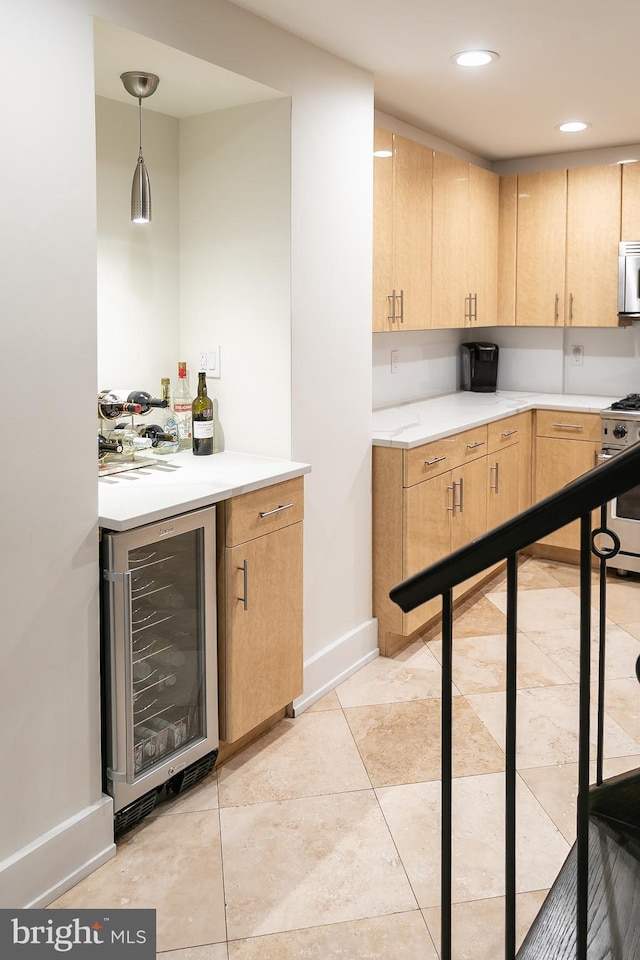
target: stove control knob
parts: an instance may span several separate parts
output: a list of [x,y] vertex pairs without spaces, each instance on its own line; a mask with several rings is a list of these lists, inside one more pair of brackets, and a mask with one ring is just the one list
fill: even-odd
[[623,424],[618,424],[614,427],[613,434],[616,439],[622,439],[627,436],[628,432],[627,427]]

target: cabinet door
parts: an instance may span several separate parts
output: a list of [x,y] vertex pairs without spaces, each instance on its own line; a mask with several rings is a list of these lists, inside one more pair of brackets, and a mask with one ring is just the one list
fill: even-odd
[[470,292],[468,274],[469,182],[469,163],[435,151],[433,171],[433,235],[432,258],[432,304],[431,325],[435,328],[464,327]]
[[221,699],[221,738],[232,743],[287,705],[302,693],[302,521],[237,546],[225,548],[225,592],[226,596],[224,662],[221,672],[225,679],[224,695]]
[[576,168],[568,170],[567,203],[566,289],[565,323],[580,326],[617,326],[618,245],[621,226],[621,167],[617,164],[607,166]]
[[454,488],[454,507],[452,523],[451,550],[456,550],[486,532],[487,512],[486,475],[486,457],[483,456],[452,471],[452,484]]
[[431,289],[432,172],[433,150],[408,139],[394,135],[393,175],[393,265],[394,285],[401,296],[399,329],[422,329],[430,327]]
[[468,288],[474,297],[472,326],[495,326],[498,321],[497,295],[498,285],[498,222],[499,200],[499,177],[495,174],[471,163],[469,170]]
[[492,529],[515,516],[520,511],[520,467],[521,459],[519,442],[487,456],[487,528]]
[[621,233],[620,240],[625,241],[637,241],[640,237],[640,164],[636,163],[622,164],[622,202],[621,206],[622,212]]
[[[545,437],[537,436],[536,441],[535,495],[536,502],[558,491],[569,482],[592,469],[596,463],[596,458],[600,445],[592,441],[575,440],[556,437]],[[540,540],[543,544],[579,550],[579,521],[576,521]]]
[[389,151],[389,157],[374,157],[373,231],[373,331],[385,331],[397,328],[397,324],[391,324],[392,308],[391,299],[393,287],[393,135],[388,131],[376,128],[374,134],[374,151]]
[[[453,489],[449,472],[404,489],[403,527],[403,578],[410,576],[438,561],[451,551],[451,519],[453,504]],[[440,611],[440,600],[437,598],[422,605],[403,617],[403,630],[406,635]]]
[[422,329],[430,327],[431,278],[432,149],[377,127],[374,138],[374,150],[390,151],[393,157],[374,157],[373,320],[373,332],[409,329]]
[[517,265],[516,270],[516,324],[532,326],[562,326],[564,322],[564,297],[567,175],[565,170],[518,175]]
[[515,325],[516,275],[517,200],[517,176],[500,176],[499,195],[498,263],[498,325]]

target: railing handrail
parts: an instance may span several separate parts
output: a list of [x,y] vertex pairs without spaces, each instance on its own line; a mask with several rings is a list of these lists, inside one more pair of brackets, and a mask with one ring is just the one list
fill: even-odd
[[547,535],[597,508],[640,484],[640,442],[576,479],[558,491],[437,562],[404,580],[390,590],[390,597],[405,612],[409,612],[425,602],[441,594]]

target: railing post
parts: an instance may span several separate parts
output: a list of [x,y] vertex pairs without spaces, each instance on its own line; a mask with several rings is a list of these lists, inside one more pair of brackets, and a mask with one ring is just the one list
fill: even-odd
[[590,718],[591,612],[591,514],[580,517],[580,649],[578,777],[577,830],[577,899],[576,960],[587,960],[588,904],[589,800]]
[[[599,657],[598,661],[597,732],[596,781],[599,786],[603,781],[604,724],[605,680],[606,650],[606,561],[603,555],[599,555]],[[607,504],[603,504],[601,508],[600,530],[606,530],[607,512]]]
[[447,590],[442,596],[442,685],[441,728],[441,960],[451,960],[452,941],[451,920],[452,878],[452,710],[453,703],[452,684],[452,590]]
[[507,612],[506,635],[506,687],[505,748],[506,756],[505,781],[505,960],[514,960],[516,949],[516,740],[517,728],[516,724],[517,672],[517,554],[510,554],[507,560]]

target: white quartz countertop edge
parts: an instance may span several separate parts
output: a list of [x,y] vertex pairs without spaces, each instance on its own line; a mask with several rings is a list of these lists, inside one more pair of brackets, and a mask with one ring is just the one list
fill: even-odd
[[207,457],[194,457],[189,450],[174,455],[158,457],[155,465],[112,475],[103,476],[98,479],[99,526],[106,530],[123,531],[209,506],[221,501],[311,472],[311,464],[227,451]]
[[511,415],[534,409],[550,409],[564,411],[599,413],[620,397],[609,396],[533,393],[504,391],[488,394],[461,391],[456,393],[427,398],[374,410],[372,440],[374,446],[387,446],[410,449],[424,443],[444,438],[460,431],[487,424]]

